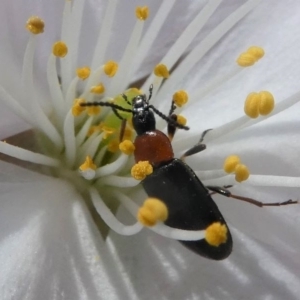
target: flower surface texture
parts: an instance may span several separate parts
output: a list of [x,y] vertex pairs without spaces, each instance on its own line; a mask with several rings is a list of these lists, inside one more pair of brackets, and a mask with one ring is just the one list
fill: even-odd
[[[153,84],[153,94],[150,103],[167,116],[173,102],[176,106],[177,122],[189,126],[189,130],[177,129],[172,142],[175,157],[179,157],[198,142],[203,131],[210,129],[204,137],[206,150],[184,159],[205,185],[233,186],[230,190],[233,194],[253,198],[266,203],[299,200],[300,174],[299,158],[300,140],[299,100],[300,62],[299,57],[300,35],[300,3],[296,0],[278,1],[264,0],[158,1],[76,0],[72,1],[4,0],[0,2],[0,98],[1,102],[0,137],[1,166],[0,173],[0,299],[147,299],[299,299],[300,291],[299,269],[300,227],[300,204],[261,208],[251,204],[217,195],[212,195],[226,221],[233,237],[233,252],[224,261],[213,261],[195,254],[176,241],[180,235],[189,240],[189,231],[176,232],[162,222],[168,218],[168,208],[158,199],[148,199],[139,181],[153,170],[147,162],[132,171],[135,132],[131,126],[131,112],[119,111],[116,115],[110,106],[85,106],[81,103],[100,101],[130,109],[132,99],[141,94],[149,95],[149,88]],[[119,145],[121,118],[128,119],[123,135],[125,142]],[[156,114],[157,128],[166,133],[168,124]],[[222,233],[222,240],[227,231],[223,226],[216,226]],[[219,239],[211,238],[217,245]]]

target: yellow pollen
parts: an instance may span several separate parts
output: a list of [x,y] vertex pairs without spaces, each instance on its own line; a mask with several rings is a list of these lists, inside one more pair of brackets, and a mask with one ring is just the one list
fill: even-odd
[[113,77],[116,73],[118,70],[118,65],[115,61],[109,60],[111,61],[107,61],[107,62],[104,66],[104,70],[105,74],[109,77]]
[[235,155],[231,155],[226,158],[224,163],[223,168],[226,173],[230,173],[234,172],[236,167],[240,162],[240,160],[239,156]]
[[79,78],[83,80],[87,79],[90,75],[91,70],[90,69],[89,67],[85,66],[86,67],[78,68],[77,67],[76,73]]
[[159,77],[168,78],[170,75],[166,65],[162,64],[159,64],[155,66],[154,70],[154,74]]
[[119,148],[124,154],[129,155],[133,153],[135,149],[135,147],[133,143],[129,140],[125,140],[119,144]]
[[100,133],[100,129],[99,126],[94,125],[96,126],[91,126],[88,131],[87,136],[91,136],[94,132],[99,131]]
[[260,115],[267,115],[272,112],[273,108],[274,110],[275,103],[273,95],[269,92],[267,91],[263,91],[261,92],[260,93],[260,100],[258,108]]
[[225,224],[221,224],[220,222],[216,222],[207,227],[206,230],[205,235],[205,239],[209,245],[217,247],[221,245],[219,244],[226,243],[227,239],[227,234],[228,230]]
[[241,53],[237,60],[238,65],[242,67],[246,67],[251,66],[264,56],[264,51],[261,47],[253,46],[252,46],[245,52]]
[[164,222],[168,217],[168,210],[165,204],[160,200],[156,198],[149,198],[144,202],[143,206],[139,209],[137,217],[138,221],[145,226],[154,226],[158,221]]
[[101,94],[105,92],[105,88],[103,84],[101,83],[97,84],[99,85],[93,86],[91,87],[90,92],[96,94]]
[[113,140],[109,143],[107,148],[108,150],[109,151],[113,153],[117,152],[119,149],[119,143],[118,139],[115,139]]
[[99,114],[101,110],[102,109],[98,106],[90,106],[92,107],[87,107],[86,110],[87,110],[87,114],[90,116],[94,116]]
[[40,18],[36,16],[33,16],[29,18],[26,23],[26,29],[32,33],[33,34],[39,34],[44,32],[44,21]]
[[188,95],[187,92],[183,90],[180,90],[176,92],[173,95],[173,100],[175,104],[179,107],[180,107],[187,103],[188,99]]
[[66,56],[68,52],[68,50],[67,46],[64,42],[60,41],[57,41],[57,42],[53,44],[52,51],[52,52],[54,56],[62,58]]
[[250,174],[249,170],[246,165],[240,164],[238,164],[235,169],[235,179],[237,182],[241,182],[247,180],[249,178]]
[[263,57],[265,53],[263,48],[257,46],[253,46],[251,47],[246,51],[256,57],[257,59],[258,60]]
[[100,126],[99,124],[101,131],[103,131],[104,132],[103,139],[106,139],[111,135],[116,132],[116,129],[112,127],[111,127],[101,124]]
[[138,6],[137,8],[136,6],[136,16],[138,19],[143,21],[147,19],[149,15],[149,8],[146,6],[140,7],[142,6]]
[[90,169],[95,170],[97,169],[97,167],[93,162],[92,158],[89,156],[87,156],[85,162],[78,168],[82,171],[86,171]]
[[186,125],[187,123],[187,119],[181,115],[177,115],[177,123],[179,123],[181,125]]
[[261,91],[263,92],[255,93],[250,93],[247,97],[244,106],[244,110],[245,114],[251,118],[256,118],[260,115],[267,115],[272,112],[273,108],[274,110],[275,103],[273,95],[270,92],[266,91]]
[[146,176],[151,174],[153,172],[153,168],[151,164],[147,161],[141,161],[137,163],[132,167],[131,172],[132,177],[136,179],[137,180],[143,180]]
[[72,112],[73,116],[77,117],[78,116],[84,111],[85,111],[86,107],[84,107],[79,104],[87,102],[82,98],[76,98],[72,108]]

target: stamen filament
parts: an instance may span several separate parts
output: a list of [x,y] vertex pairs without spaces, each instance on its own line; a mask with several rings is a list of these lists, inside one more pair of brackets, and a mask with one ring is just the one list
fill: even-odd
[[79,161],[84,160],[84,158],[88,155],[92,157],[93,157],[97,150],[99,146],[99,145],[103,138],[103,134],[101,134],[99,135],[96,131],[94,134],[90,136],[86,142],[80,147],[79,155],[78,156]]
[[118,159],[113,162],[97,169],[95,178],[97,178],[108,175],[114,173],[115,173],[122,168],[126,164],[128,159],[128,155],[122,153],[118,158]]
[[47,78],[52,101],[54,109],[55,109],[55,113],[58,117],[58,121],[61,127],[66,111],[64,103],[65,105],[65,103],[58,79],[58,76],[56,66],[56,57],[51,53],[48,60],[47,67]]
[[144,21],[137,20],[134,28],[132,32],[119,65],[119,70],[113,78],[110,86],[107,93],[108,95],[112,94],[112,90],[116,94],[123,92],[130,83],[131,77],[127,75],[131,65],[132,65],[142,33],[144,25]]
[[142,230],[143,226],[138,222],[132,225],[125,225],[120,222],[116,218],[111,212],[103,201],[96,189],[95,189],[91,187],[89,190],[90,195],[94,206],[101,217],[109,227],[119,234],[128,236],[131,235],[135,234]]
[[77,85],[80,79],[77,76],[73,78],[67,90],[66,96],[65,100],[67,107],[71,107],[74,100],[76,96]]
[[[184,78],[185,78],[190,71],[201,58],[222,38],[229,30],[255,7],[262,0],[249,0],[241,6],[234,12],[223,21],[201,41],[187,56],[184,61],[184,64],[180,64],[172,74],[170,78],[159,91],[156,99],[163,99],[167,95],[169,90],[171,90],[173,86],[177,85]],[[142,89],[145,89],[144,85]]]
[[[161,63],[166,64],[169,68],[173,68],[172,67],[194,39],[196,35],[200,32],[204,25],[220,4],[223,0],[217,0],[213,1],[209,1],[206,5],[196,16],[193,21],[189,24],[185,30],[181,35],[176,41],[175,43],[161,61]],[[153,82],[153,76],[150,76],[147,80],[143,87],[148,86]],[[156,87],[156,91],[159,90],[160,85]]]
[[223,169],[219,169],[217,170],[213,170],[199,171],[195,171],[196,175],[200,178],[201,178],[201,181],[205,180],[214,179],[225,176],[226,174],[224,170]]
[[76,147],[78,147],[82,144],[85,139],[93,121],[94,117],[92,116],[86,120],[80,130],[76,136]]
[[59,167],[60,163],[60,161],[42,154],[37,153],[18,147],[9,144],[5,142],[0,141],[0,152],[7,155],[21,160],[44,165],[54,167]]
[[38,101],[34,92],[33,79],[33,60],[35,49],[36,39],[36,35],[31,35],[28,42],[25,52],[23,64],[22,77],[22,86],[27,104],[26,102],[25,107],[36,121],[36,126],[46,134],[49,138],[57,147],[57,148],[62,149],[63,143],[61,136],[45,114],[39,102]]
[[74,117],[72,113],[72,108],[68,113],[64,122],[64,126],[63,128],[64,132],[65,152],[66,161],[68,166],[72,167],[74,163],[76,155],[76,143],[75,136],[74,121]]
[[130,177],[119,176],[113,175],[109,175],[111,176],[103,177],[97,183],[104,185],[122,188],[128,188],[137,186],[140,182],[140,181],[135,179],[130,176]]
[[[70,40],[71,32],[71,26],[74,24],[71,24],[71,11],[72,1],[65,1],[65,4],[63,14],[61,37],[61,40],[66,42],[67,46],[71,44],[71,38]],[[64,59],[60,61],[61,67],[61,72],[62,90],[64,95],[66,95],[67,90],[70,83],[71,83],[72,77],[72,58],[70,52],[69,55],[66,55],[65,59]],[[71,50],[70,48],[69,51]]]
[[[100,66],[103,62],[104,55],[106,51],[108,43],[110,37],[112,24],[114,20],[116,6],[118,1],[114,0],[109,0],[107,6],[106,11],[105,11],[103,20],[101,25],[101,29],[98,38],[93,57],[91,66],[92,70]],[[91,86],[90,78],[87,85]]]

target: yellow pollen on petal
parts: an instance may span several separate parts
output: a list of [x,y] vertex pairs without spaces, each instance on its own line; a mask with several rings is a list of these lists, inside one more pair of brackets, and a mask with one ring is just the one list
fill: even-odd
[[244,106],[244,111],[247,116],[251,118],[257,118],[259,115],[259,109],[260,95],[257,93],[250,93],[247,97]]
[[263,91],[259,93],[260,95],[260,100],[258,108],[260,115],[267,115],[272,112],[273,108],[274,110],[275,103],[273,95],[269,92],[267,91]]
[[33,34],[39,34],[44,32],[44,27],[45,25],[43,20],[37,16],[33,16],[29,18],[26,23],[26,29],[32,33]]
[[178,91],[173,94],[173,100],[175,104],[179,107],[180,107],[187,103],[188,99],[188,95],[186,91],[184,90],[180,90]]
[[240,164],[238,164],[235,169],[235,179],[237,182],[241,182],[247,180],[249,178],[250,174],[250,172],[246,165]]
[[137,7],[136,8],[136,16],[138,19],[143,21],[147,19],[149,15],[149,10],[148,6],[142,6],[144,7],[139,6]]
[[82,103],[86,103],[85,99],[81,98],[76,98],[78,99],[75,99],[72,109],[72,112],[73,116],[77,117],[78,116],[84,111],[85,111],[86,107],[79,105]]
[[187,119],[181,115],[177,115],[177,123],[181,124],[179,125],[184,125],[184,127],[187,123]]
[[105,88],[103,84],[101,83],[97,84],[99,85],[93,86],[91,87],[90,92],[96,94],[101,94],[105,92]]
[[222,243],[226,243],[228,230],[226,225],[219,222],[215,222],[208,227],[206,228],[205,235],[205,239],[209,245],[216,247],[220,246]]
[[118,70],[118,64],[114,61],[110,60],[109,62],[108,60],[104,66],[104,70],[105,74],[109,77],[113,77],[116,73]]
[[129,140],[125,140],[119,144],[119,148],[123,153],[127,155],[131,155],[134,152],[135,148],[134,144]]
[[102,109],[98,106],[90,106],[92,107],[87,107],[86,110],[88,115],[90,116],[94,116],[99,114],[101,110]]
[[68,52],[68,48],[66,44],[62,41],[57,41],[57,42],[53,44],[52,51],[52,52],[54,56],[62,58],[66,56]]
[[139,209],[137,217],[138,221],[145,226],[153,226],[158,222],[164,222],[168,217],[168,210],[165,204],[160,200],[156,198],[148,198],[144,203],[142,207]]
[[163,64],[159,64],[155,66],[154,70],[154,74],[158,77],[168,78],[170,76],[167,66]]
[[76,73],[79,78],[83,80],[87,79],[90,75],[91,71],[89,67],[85,66],[86,67],[78,68],[76,69]]
[[137,180],[143,180],[146,176],[151,174],[153,172],[153,168],[149,161],[141,161],[137,163],[132,167],[131,172],[132,177],[136,179]]
[[226,158],[224,163],[223,168],[226,173],[231,173],[235,171],[236,166],[240,163],[240,159],[239,156],[235,155],[231,155]]
[[86,158],[85,162],[78,168],[82,171],[87,171],[89,169],[96,170],[97,168],[97,167],[94,163],[91,157],[88,155]]
[[248,67],[253,65],[254,64],[263,57],[265,52],[264,51],[261,47],[256,46],[252,46],[245,52],[241,53],[237,60],[237,64],[242,67]]

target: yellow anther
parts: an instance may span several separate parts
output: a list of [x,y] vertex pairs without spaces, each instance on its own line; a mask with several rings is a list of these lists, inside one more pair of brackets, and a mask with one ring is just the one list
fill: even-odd
[[137,217],[138,221],[144,225],[145,226],[154,226],[158,221],[164,222],[168,217],[168,210],[165,204],[160,200],[156,198],[148,198],[144,203],[142,207],[139,209]]
[[102,132],[103,130],[104,136],[103,134],[103,139],[106,139],[111,135],[116,132],[116,129],[112,127],[107,126],[102,124],[99,125],[99,126],[101,130]]
[[87,107],[86,110],[87,110],[87,114],[90,116],[94,116],[99,114],[101,110],[102,109],[98,106],[90,106],[92,107]]
[[240,55],[236,61],[239,66],[244,67],[248,67],[254,65],[254,64],[257,60],[256,57],[251,54],[251,53],[246,52],[241,54]]
[[86,107],[80,106],[81,103],[85,103],[86,101],[82,98],[76,98],[72,108],[72,112],[73,116],[77,116],[76,117],[80,115],[84,110],[85,112]]
[[177,123],[181,124],[179,125],[184,125],[185,126],[187,122],[187,119],[181,115],[177,115]]
[[54,43],[52,49],[52,53],[57,57],[63,58],[64,57],[67,55],[68,51],[67,45],[63,42],[61,41],[57,41],[59,42]]
[[231,155],[226,158],[224,163],[223,168],[226,173],[231,173],[235,171],[236,166],[240,163],[240,159],[239,156],[235,155]]
[[133,143],[129,140],[125,140],[119,144],[119,148],[124,154],[129,155],[133,153],[135,149],[135,147]]
[[244,106],[244,110],[245,114],[251,118],[257,118],[259,115],[259,111],[260,95],[257,93],[250,93],[247,97]]
[[226,243],[227,239],[227,234],[228,230],[226,225],[219,222],[216,222],[206,228],[205,237],[205,239],[209,245],[217,247],[221,245],[219,244]]
[[258,60],[263,57],[265,53],[263,48],[257,46],[253,46],[251,47],[246,51],[256,57],[257,59]]
[[259,93],[260,95],[260,100],[258,108],[260,114],[263,115],[267,115],[272,112],[273,108],[274,110],[275,103],[273,95],[269,92],[267,91],[263,91]]
[[159,64],[155,66],[154,70],[154,74],[159,77],[168,78],[170,76],[167,66],[163,64]]
[[132,177],[136,179],[137,180],[143,180],[146,176],[151,174],[153,172],[153,168],[151,164],[147,161],[140,161],[132,167],[131,172]]
[[101,94],[105,92],[105,88],[103,84],[101,83],[97,84],[99,85],[93,86],[91,87],[90,92],[96,94]]
[[80,171],[86,171],[90,169],[92,170],[96,170],[97,168],[97,167],[94,163],[91,157],[89,156],[87,156],[85,162],[79,167]]
[[143,6],[143,7],[138,6],[137,8],[136,6],[136,16],[138,19],[143,21],[147,19],[149,15],[149,8],[147,6]]
[[235,169],[235,179],[237,182],[241,182],[246,180],[248,179],[250,174],[249,170],[246,166],[242,164],[238,164]]
[[109,152],[116,153],[119,149],[119,143],[118,139],[112,139],[114,140],[110,141],[107,148]]
[[39,34],[44,32],[44,21],[40,18],[36,16],[33,16],[29,18],[26,23],[26,29],[30,31],[31,33],[35,34]]
[[173,95],[173,100],[175,104],[179,107],[180,107],[187,103],[188,99],[188,95],[187,92],[183,90],[180,90],[176,92]]
[[104,66],[104,70],[105,74],[109,77],[113,77],[116,73],[118,70],[118,65],[115,61],[109,60],[111,61],[107,61],[107,62]]
[[88,131],[87,136],[90,136],[97,131],[101,132],[100,131],[100,130],[99,126],[95,125],[96,126],[91,126]]
[[86,67],[78,68],[77,67],[76,73],[79,78],[83,80],[87,79],[90,75],[91,71],[89,67],[85,66]]
[[266,91],[261,91],[263,92],[249,94],[245,101],[244,110],[247,116],[251,118],[256,118],[260,115],[258,114],[264,115],[268,115],[274,108],[275,103],[273,95],[270,92]]
[[238,65],[239,65],[242,67],[246,67],[251,66],[264,56],[264,51],[261,47],[253,46],[252,46],[245,52],[241,54],[240,55],[237,60]]

